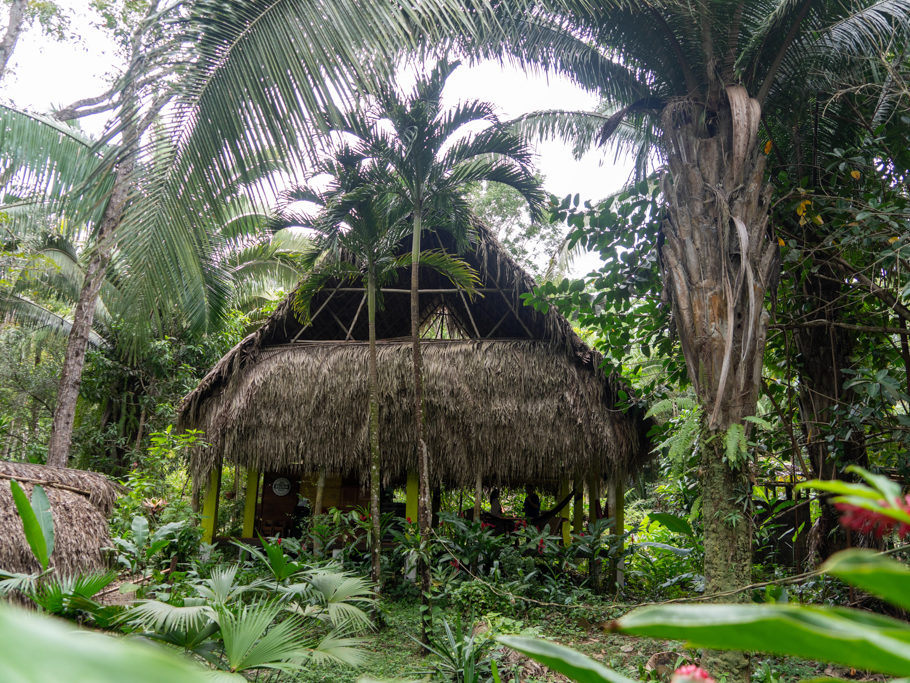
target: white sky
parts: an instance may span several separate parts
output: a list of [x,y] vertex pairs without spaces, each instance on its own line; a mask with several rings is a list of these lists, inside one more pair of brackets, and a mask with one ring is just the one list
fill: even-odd
[[[118,67],[113,48],[104,34],[92,26],[80,0],[58,0],[61,5],[72,7],[80,41],[67,44],[54,42],[42,36],[38,30],[32,29],[22,35],[11,64],[12,71],[3,82],[2,96],[21,107],[44,111],[52,105],[62,106],[79,99],[99,94],[109,86],[110,75]],[[563,78],[525,75],[517,69],[489,62],[473,66],[462,66],[450,77],[445,93],[445,100],[479,99],[491,102],[498,107],[501,118],[508,119],[539,109],[594,109],[598,100]],[[538,157],[537,166],[545,178],[546,189],[559,197],[580,192],[582,199],[599,199],[619,189],[629,176],[630,165],[613,166],[611,154],[592,152],[579,161],[574,160],[569,146],[559,141],[537,144]],[[83,119],[82,126],[92,132],[100,132],[105,121]],[[593,264],[584,258],[585,264],[576,264],[585,269]]]

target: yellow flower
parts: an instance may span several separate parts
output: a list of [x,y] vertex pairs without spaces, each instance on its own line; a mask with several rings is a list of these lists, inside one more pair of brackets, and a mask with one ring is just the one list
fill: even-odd
[[892,244],[898,241],[901,238],[898,236],[893,236],[889,238],[888,242],[891,244]]
[[770,153],[772,149],[773,145],[772,141],[768,140],[765,145],[764,148],[764,152],[766,155]]
[[797,215],[801,216],[805,216],[808,207],[812,205],[812,200],[802,200],[796,210]]
[[859,180],[861,176],[861,174],[859,170],[858,170],[853,169],[850,173],[851,177],[855,180]]
[[780,237],[778,237],[777,240],[780,247],[784,247],[785,245],[785,241]]

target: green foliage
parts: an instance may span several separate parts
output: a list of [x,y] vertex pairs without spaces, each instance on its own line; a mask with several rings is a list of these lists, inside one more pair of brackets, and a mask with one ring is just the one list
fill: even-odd
[[426,650],[436,656],[437,660],[433,671],[440,680],[456,683],[479,683],[486,680],[491,673],[491,661],[490,656],[493,645],[493,641],[486,639],[477,640],[474,635],[468,635],[463,629],[461,620],[456,618],[454,631],[446,619],[442,621],[443,636],[431,635],[429,643],[422,645]]
[[25,537],[35,557],[41,565],[42,569],[46,571],[54,548],[54,527],[50,504],[42,486],[34,485],[30,502],[18,482],[10,479],[10,486],[16,508],[21,520]]
[[[0,603],[0,638],[4,643],[4,655],[0,660],[0,680],[34,682],[58,680],[93,681],[100,683],[118,683],[128,680],[138,683],[159,683],[164,680],[185,683],[210,683],[213,679],[200,668],[164,650],[92,632],[85,632],[40,615],[28,613]],[[241,678],[221,679],[239,682]]]

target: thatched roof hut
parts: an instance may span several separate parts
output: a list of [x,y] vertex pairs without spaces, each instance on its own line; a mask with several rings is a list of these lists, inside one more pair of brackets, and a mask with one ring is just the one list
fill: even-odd
[[[515,485],[553,483],[558,479],[593,471],[606,475],[634,471],[648,452],[642,412],[620,410],[620,392],[632,393],[618,378],[603,373],[600,355],[583,343],[566,319],[554,311],[541,312],[523,305],[522,298],[535,284],[485,228],[479,227],[476,243],[464,257],[480,274],[479,293],[471,300],[436,272],[421,271],[420,311],[426,341],[423,346],[427,440],[432,459],[432,476],[438,483],[473,484],[479,473],[485,482]],[[266,323],[223,357],[184,401],[179,412],[182,426],[202,429],[212,447],[194,452],[190,466],[198,485],[221,459],[257,470],[333,471],[367,477],[367,324],[363,290],[347,282],[326,285],[311,302],[311,320],[303,325],[293,310],[293,294],[280,304]],[[412,381],[409,345],[409,273],[403,271],[397,280],[382,289],[383,308],[377,317],[382,411],[380,428],[384,480],[397,483],[416,466],[410,426]],[[425,247],[455,251],[448,235],[431,233],[424,237]]]
[[28,496],[37,483],[44,488],[51,506],[55,529],[55,547],[50,563],[60,575],[104,569],[107,565],[102,548],[112,546],[106,522],[117,498],[123,491],[123,487],[94,472],[5,461],[0,462],[0,570],[27,573],[40,571],[40,566],[31,552],[22,529],[22,524],[15,507],[9,482],[16,479]]

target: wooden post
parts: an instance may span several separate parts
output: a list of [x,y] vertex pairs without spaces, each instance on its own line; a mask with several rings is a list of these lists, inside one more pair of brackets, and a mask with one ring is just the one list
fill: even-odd
[[[557,513],[561,519],[560,529],[564,545],[567,546],[571,544],[571,534],[567,511],[568,505],[568,501],[565,506],[561,509]],[[560,500],[566,497],[569,493],[569,488],[570,484],[568,478],[565,478],[560,481],[559,496]]]
[[243,538],[252,538],[255,532],[255,520],[259,491],[259,472],[252,468],[247,468],[246,479],[246,485],[243,528],[242,533]]
[[624,576],[622,554],[624,550],[624,542],[622,537],[624,533],[624,491],[623,478],[616,473],[609,486],[609,501],[614,520],[614,532],[618,545],[616,552],[615,559],[610,568],[610,583],[618,590],[624,583]]
[[[590,519],[592,523],[599,518],[600,513],[599,506],[599,497],[600,493],[599,484],[599,476],[593,472],[589,472],[587,482],[588,486]],[[595,593],[600,593],[601,589],[601,563],[598,552],[599,544],[594,544],[592,556],[589,560],[589,576]]]
[[217,522],[219,492],[221,480],[221,464],[219,460],[213,468],[210,474],[208,485],[206,489],[204,498],[201,523],[203,528],[203,541],[206,543],[212,543],[214,539]]
[[575,494],[573,502],[573,531],[577,534],[584,530],[584,478],[580,473],[576,473],[573,483],[575,490]]
[[319,474],[317,483],[316,494],[312,512],[313,516],[322,514],[326,476],[325,469],[322,469]]
[[406,517],[413,523],[417,523],[418,505],[418,477],[416,471],[409,471],[407,476],[406,493]]
[[482,475],[480,471],[478,471],[475,480],[475,495],[474,502],[473,521],[479,523],[481,518],[482,506]]

